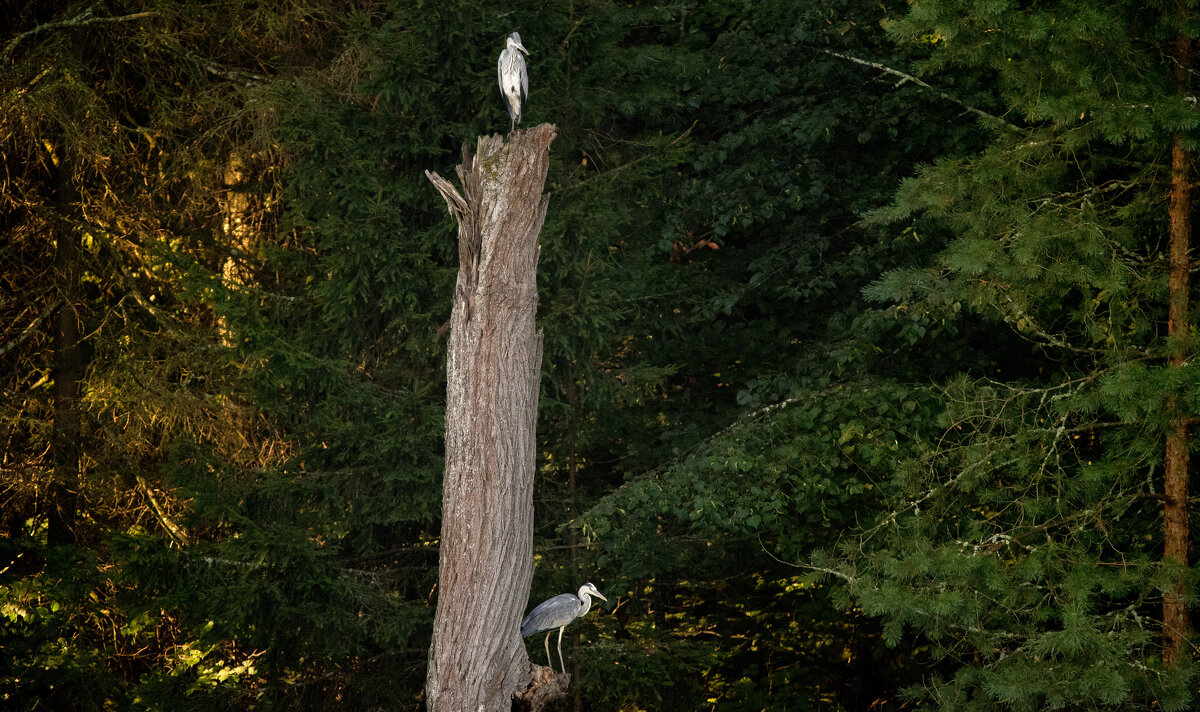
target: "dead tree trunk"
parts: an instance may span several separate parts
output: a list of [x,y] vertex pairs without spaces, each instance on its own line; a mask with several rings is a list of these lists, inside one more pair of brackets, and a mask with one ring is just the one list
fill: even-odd
[[446,454],[438,597],[426,690],[429,712],[494,711],[511,709],[513,695],[523,692],[531,680],[531,666],[518,630],[532,580],[533,487],[536,447],[535,433],[542,348],[542,336],[536,330],[538,238],[549,202],[542,194],[555,127],[545,123],[528,131],[514,131],[507,145],[499,135],[479,138],[475,156],[464,147],[464,161],[457,169],[463,194],[435,173],[426,172],[458,222],[460,267],[453,305],[447,367]]

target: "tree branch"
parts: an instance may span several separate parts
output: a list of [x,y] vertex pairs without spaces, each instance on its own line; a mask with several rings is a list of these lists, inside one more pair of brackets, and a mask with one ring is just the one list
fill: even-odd
[[911,82],[936,94],[941,98],[957,105],[969,112],[983,118],[1001,125],[1015,132],[1024,133],[1025,130],[996,115],[989,113],[970,105],[947,93],[936,88],[914,76],[889,67],[880,63],[868,61],[827,49],[821,47],[821,51],[832,56],[864,66],[870,67],[901,78],[900,82],[896,84],[897,88],[905,82]]
[[56,299],[39,315],[17,336],[0,348],[0,357],[3,356],[28,338],[35,330],[38,325],[43,321],[48,318],[63,301],[61,297]]
[[821,573],[838,578],[848,584],[853,584],[857,582],[857,578],[840,571],[807,563],[793,563],[785,560],[777,556],[767,549],[760,534],[758,537],[758,541],[763,551],[772,559],[778,563],[794,568],[799,568],[809,570],[817,573]]
[[22,40],[50,30],[86,26],[96,24],[135,21],[144,18],[158,15],[158,11],[145,11],[122,16],[106,17],[93,17],[93,8],[89,8],[73,18],[43,24],[16,36],[6,45],[4,51],[0,55],[0,61],[6,61],[15,48]]
[[140,488],[150,503],[156,517],[172,539],[182,546],[187,546],[189,542],[189,536],[185,529],[170,519],[162,505],[154,495],[145,479],[139,474],[135,474],[136,480]]

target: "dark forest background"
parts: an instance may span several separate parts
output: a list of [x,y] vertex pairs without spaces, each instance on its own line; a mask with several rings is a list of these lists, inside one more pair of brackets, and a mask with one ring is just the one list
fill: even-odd
[[422,171],[452,172],[464,143],[508,127],[494,73],[504,36],[517,29],[529,51],[530,95],[524,126],[556,124],[540,265],[539,322],[544,331],[533,602],[593,580],[611,601],[569,629],[564,644],[573,690],[559,708],[609,710],[1185,710],[1196,696],[1192,658],[1162,663],[1162,596],[1174,586],[1194,597],[1195,570],[1163,557],[1163,440],[1172,420],[1200,412],[1189,338],[1167,337],[1167,222],[1172,140],[1192,150],[1198,117],[1188,58],[1171,50],[1176,37],[1200,34],[1198,19],[1185,5],[1057,0],[542,2],[15,0],[0,12],[0,708],[19,710],[420,709],[437,579],[446,323],[457,265],[456,228]]

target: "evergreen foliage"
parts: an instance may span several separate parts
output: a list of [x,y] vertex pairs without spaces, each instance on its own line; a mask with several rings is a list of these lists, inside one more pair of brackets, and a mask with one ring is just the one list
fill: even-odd
[[945,245],[926,266],[892,270],[866,292],[875,299],[899,302],[897,309],[945,321],[971,315],[1022,336],[1032,348],[1017,361],[998,363],[994,373],[965,373],[943,386],[942,433],[900,464],[885,493],[886,511],[829,559],[847,580],[846,593],[865,613],[883,617],[885,637],[894,642],[914,633],[930,641],[936,656],[952,661],[953,673],[908,690],[911,697],[947,709],[1184,709],[1191,705],[1192,663],[1167,671],[1160,660],[1161,596],[1183,572],[1161,561],[1159,474],[1171,396],[1194,408],[1197,383],[1185,369],[1167,367],[1166,305],[1164,157],[1173,134],[1196,128],[1195,112],[1176,91],[1166,43],[1181,31],[1172,13],[1147,12],[1143,6],[1054,3],[1019,9],[987,3],[925,2],[892,29],[902,39],[937,42],[926,69],[966,66],[993,74],[1009,109],[1030,127],[1020,134],[1006,131],[976,156],[940,160],[903,184],[891,206],[875,213],[876,221],[946,235]]

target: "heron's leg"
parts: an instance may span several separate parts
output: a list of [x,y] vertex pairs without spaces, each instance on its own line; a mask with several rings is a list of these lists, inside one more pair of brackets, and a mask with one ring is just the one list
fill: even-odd
[[548,644],[549,638],[553,633],[553,631],[549,631],[545,639],[545,648],[547,656],[547,666],[552,668],[552,664],[549,652]]
[[559,634],[557,644],[558,653],[560,657],[560,664],[564,673],[566,672],[561,651],[561,641],[563,633],[565,626],[559,628]]

